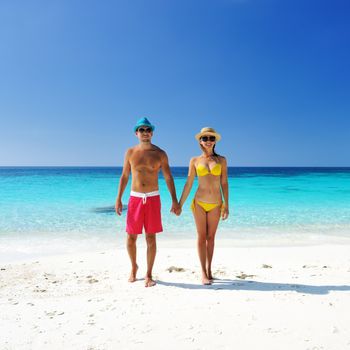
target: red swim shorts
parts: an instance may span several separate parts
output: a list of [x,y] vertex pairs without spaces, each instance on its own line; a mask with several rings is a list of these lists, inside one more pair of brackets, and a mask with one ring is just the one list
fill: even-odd
[[161,219],[161,205],[159,193],[158,191],[146,193],[142,193],[131,191],[131,193],[128,205],[127,216],[126,232],[129,234],[141,234],[144,226],[144,231],[148,234],[153,234],[158,233],[163,231]]

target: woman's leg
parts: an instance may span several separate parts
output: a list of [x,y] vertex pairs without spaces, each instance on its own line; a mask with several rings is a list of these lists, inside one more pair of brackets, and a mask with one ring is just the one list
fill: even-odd
[[208,278],[211,280],[213,279],[211,268],[212,261],[213,257],[215,241],[215,237],[221,213],[221,205],[208,212],[207,215],[207,238],[206,242],[207,254],[206,269]]
[[202,274],[202,284],[210,284],[210,281],[207,275],[206,265],[207,255],[206,241],[207,231],[207,214],[202,207],[195,203],[194,202],[195,207],[193,213],[197,229],[197,248],[201,266]]

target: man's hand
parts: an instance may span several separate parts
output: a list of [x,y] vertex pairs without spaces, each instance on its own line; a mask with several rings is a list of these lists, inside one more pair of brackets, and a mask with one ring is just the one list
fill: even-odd
[[115,206],[115,210],[118,216],[119,214],[119,217],[122,213],[122,208],[123,206],[121,200],[117,200]]
[[174,211],[174,212],[176,216],[180,216],[182,212],[182,209],[180,205],[177,210]]
[[229,214],[229,210],[225,203],[223,203],[222,206],[221,212],[221,216],[222,220],[226,220],[228,218]]

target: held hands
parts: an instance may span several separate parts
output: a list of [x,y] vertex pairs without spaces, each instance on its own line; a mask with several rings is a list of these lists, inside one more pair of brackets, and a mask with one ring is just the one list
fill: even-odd
[[122,206],[123,208],[121,200],[117,200],[115,206],[115,208],[116,214],[120,216],[122,213]]
[[229,210],[225,203],[222,204],[221,214],[221,218],[222,220],[226,220],[228,218],[229,214]]
[[182,209],[178,202],[176,201],[175,200],[172,204],[172,206],[170,212],[174,213],[177,217],[178,216],[181,214],[182,210]]

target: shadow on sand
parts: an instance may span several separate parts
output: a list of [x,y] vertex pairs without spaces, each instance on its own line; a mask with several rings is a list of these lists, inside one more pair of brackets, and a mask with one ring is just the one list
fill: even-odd
[[322,295],[327,294],[331,291],[350,291],[350,286],[344,285],[316,285],[294,284],[277,283],[261,282],[248,280],[240,281],[242,280],[220,279],[215,279],[213,285],[205,285],[185,283],[169,282],[157,280],[157,284],[160,285],[168,286],[186,289],[199,289],[222,290],[246,290],[267,292],[276,291],[293,291],[305,294],[313,294]]

